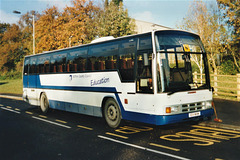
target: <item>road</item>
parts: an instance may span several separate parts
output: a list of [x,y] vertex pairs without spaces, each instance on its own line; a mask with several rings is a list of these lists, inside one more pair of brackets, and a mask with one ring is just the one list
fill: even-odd
[[23,101],[4,98],[0,98],[0,159],[56,159],[106,159],[137,160],[142,159],[206,159],[216,160],[225,159],[239,159],[240,155],[240,132],[228,129],[217,128],[201,126],[195,122],[165,126],[156,126],[132,122],[125,122],[119,129],[112,129],[107,126],[102,118],[99,118],[72,113],[55,110],[51,110],[48,114],[43,115],[37,107],[29,105]]

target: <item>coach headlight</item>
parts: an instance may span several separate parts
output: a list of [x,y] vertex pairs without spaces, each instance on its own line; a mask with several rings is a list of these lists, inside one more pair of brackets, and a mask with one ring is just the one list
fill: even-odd
[[171,112],[178,112],[179,111],[179,107],[177,106],[172,106],[171,108]]
[[206,104],[206,108],[212,108],[212,101],[207,101]]
[[212,101],[205,101],[207,102],[203,102],[204,109],[212,108]]

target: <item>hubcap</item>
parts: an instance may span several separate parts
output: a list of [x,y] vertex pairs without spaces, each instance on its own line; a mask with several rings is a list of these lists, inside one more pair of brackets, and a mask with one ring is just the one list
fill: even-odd
[[115,107],[116,106],[111,105],[110,107],[109,105],[107,112],[109,119],[113,121],[117,119],[117,111]]

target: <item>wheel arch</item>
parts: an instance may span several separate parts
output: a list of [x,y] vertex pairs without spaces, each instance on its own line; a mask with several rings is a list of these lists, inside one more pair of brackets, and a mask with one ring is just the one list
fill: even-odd
[[104,118],[104,108],[105,104],[108,99],[114,99],[116,101],[114,97],[112,96],[107,96],[105,97],[104,97],[102,101],[101,108],[102,115]]
[[46,92],[45,91],[41,91],[38,98],[39,99],[39,103],[40,102],[42,94],[45,94],[47,96]]

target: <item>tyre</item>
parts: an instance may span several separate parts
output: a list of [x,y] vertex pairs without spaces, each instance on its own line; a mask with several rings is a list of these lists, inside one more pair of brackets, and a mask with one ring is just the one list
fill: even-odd
[[116,128],[120,125],[122,117],[121,119],[121,113],[120,109],[118,105],[114,99],[108,99],[105,104],[104,107],[104,117],[108,125],[112,128]]
[[49,102],[47,97],[45,93],[42,93],[40,100],[40,108],[43,113],[47,113],[47,112],[49,109]]

